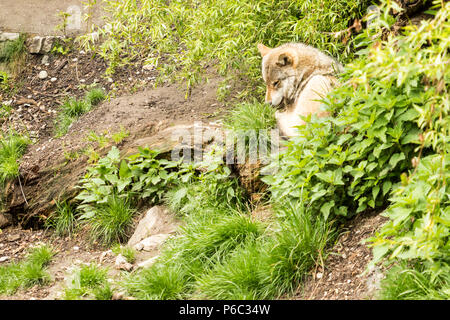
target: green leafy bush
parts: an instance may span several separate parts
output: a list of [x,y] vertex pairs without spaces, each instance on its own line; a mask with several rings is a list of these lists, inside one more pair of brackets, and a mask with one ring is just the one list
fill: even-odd
[[369,208],[382,209],[391,203],[384,214],[391,219],[370,241],[374,247],[374,264],[388,256],[391,262],[399,259],[427,261],[431,271],[448,265],[449,217],[448,204],[449,184],[448,131],[450,127],[449,112],[449,96],[450,70],[447,66],[450,60],[448,48],[450,31],[448,17],[450,6],[447,2],[439,11],[433,20],[424,22],[418,27],[406,27],[403,36],[389,36],[385,42],[375,37],[369,47],[360,51],[361,57],[347,65],[342,84],[323,101],[334,116],[327,119],[309,119],[308,124],[300,129],[300,136],[288,142],[287,149],[274,164],[279,169],[277,173],[262,179],[270,185],[273,198],[280,202],[297,199],[308,202],[308,210],[322,214],[325,218],[339,216],[350,216]]

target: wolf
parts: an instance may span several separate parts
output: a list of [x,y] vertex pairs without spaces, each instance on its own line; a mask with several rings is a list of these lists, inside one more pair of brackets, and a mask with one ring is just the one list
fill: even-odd
[[282,135],[289,137],[297,135],[297,127],[306,123],[299,117],[315,114],[319,117],[327,116],[328,113],[320,109],[321,102],[316,100],[322,99],[338,83],[337,74],[343,72],[343,67],[338,61],[315,48],[302,43],[288,43],[275,48],[270,48],[260,43],[257,47],[262,57],[262,77],[266,84],[266,92],[265,101],[276,107],[285,107],[284,111],[276,111],[275,116]]

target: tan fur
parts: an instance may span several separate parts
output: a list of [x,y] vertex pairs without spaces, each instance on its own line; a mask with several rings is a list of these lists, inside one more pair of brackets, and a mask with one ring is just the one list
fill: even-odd
[[324,97],[333,87],[337,81],[335,74],[342,71],[342,65],[332,58],[317,49],[301,43],[289,43],[273,49],[267,47],[262,44],[258,44],[258,48],[262,56],[262,74],[267,87],[265,101],[275,106],[284,105],[286,109],[283,112],[277,111],[276,116],[279,128],[283,134],[291,137],[296,135],[296,127],[305,123],[300,119],[300,115],[305,116],[311,114],[315,114],[320,117],[328,114],[320,110],[320,101],[315,101]]

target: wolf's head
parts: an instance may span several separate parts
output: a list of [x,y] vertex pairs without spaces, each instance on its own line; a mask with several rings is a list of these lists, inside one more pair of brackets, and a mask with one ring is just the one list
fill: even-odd
[[265,101],[275,106],[279,106],[283,101],[286,106],[292,104],[295,100],[307,79],[314,74],[331,74],[342,66],[333,59],[317,49],[301,43],[290,43],[272,49],[262,44],[258,44],[258,49],[262,57],[262,75],[267,87]]

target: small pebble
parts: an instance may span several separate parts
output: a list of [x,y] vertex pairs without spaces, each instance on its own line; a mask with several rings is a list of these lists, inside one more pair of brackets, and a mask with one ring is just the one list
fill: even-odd
[[44,70],[42,71],[40,71],[38,75],[39,79],[40,79],[42,80],[47,78],[48,77],[48,73]]

